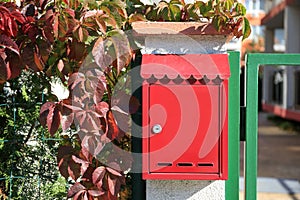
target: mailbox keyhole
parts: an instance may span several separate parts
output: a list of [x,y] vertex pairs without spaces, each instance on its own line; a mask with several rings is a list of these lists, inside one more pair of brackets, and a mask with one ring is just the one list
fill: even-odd
[[157,134],[161,132],[162,130],[162,129],[161,125],[157,124],[152,127],[152,132],[155,134]]

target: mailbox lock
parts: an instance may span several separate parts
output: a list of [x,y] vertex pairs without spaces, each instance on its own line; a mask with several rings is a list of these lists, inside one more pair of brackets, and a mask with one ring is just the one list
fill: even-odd
[[157,124],[155,124],[152,128],[152,132],[155,134],[157,134],[161,132],[162,130],[162,129],[161,125]]

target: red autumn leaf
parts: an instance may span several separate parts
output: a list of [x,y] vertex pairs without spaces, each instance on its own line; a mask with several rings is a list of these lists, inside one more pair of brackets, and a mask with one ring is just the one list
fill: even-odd
[[81,165],[77,163],[73,160],[73,156],[69,159],[68,164],[68,173],[71,178],[75,181],[80,177],[81,173]]
[[92,110],[81,110],[83,111],[76,112],[75,115],[75,119],[78,124],[82,130],[83,129],[84,129],[90,132],[93,132],[101,130],[101,122],[99,118],[101,117],[99,114]]
[[80,61],[82,61],[84,58],[86,54],[86,48],[85,44],[76,40],[74,40],[68,44],[68,55],[71,60]]
[[58,17],[58,37],[61,38],[65,37],[68,31],[67,17],[63,16],[65,15],[60,14]]
[[69,177],[68,166],[68,161],[70,158],[71,157],[67,155],[65,156],[60,159],[58,159],[58,167],[61,175],[67,179]]
[[35,64],[40,72],[41,71],[44,69],[44,65],[41,60],[41,58],[36,54],[38,53],[34,52],[34,60]]
[[122,176],[124,176],[118,171],[121,171],[120,167],[116,162],[112,162],[108,164],[108,168],[107,166],[106,169],[110,174],[121,177]]
[[1,56],[0,58],[0,83],[4,83],[7,79],[8,81],[8,77],[10,76],[9,72],[10,73],[8,70],[9,70],[5,62],[2,58]]
[[54,37],[57,38],[58,38],[59,23],[59,15],[61,14],[57,13],[56,13],[54,14],[55,18],[54,16],[53,29]]
[[68,167],[69,163],[68,163],[72,156],[74,152],[74,150],[72,146],[60,146],[58,150],[57,159],[57,161],[60,173],[61,173],[61,175],[67,179],[69,176]]
[[[88,190],[88,194],[93,197],[96,197],[101,196],[105,194],[105,192],[101,190]],[[92,197],[91,199],[93,199]]]
[[80,169],[80,173],[83,174],[85,173],[88,168],[90,164],[90,162],[77,157],[78,156],[72,155],[72,158],[74,162],[81,165]]
[[46,26],[44,26],[42,30],[42,32],[45,38],[47,38],[50,43],[53,43],[54,41],[54,34],[51,28],[52,27]]
[[87,189],[81,184],[77,182],[77,184],[76,182],[73,186],[72,185],[68,191],[67,197],[70,198],[74,197],[76,194],[81,193]]
[[65,146],[60,146],[58,150],[57,159],[58,162],[66,156],[70,156],[74,154],[74,148],[71,146],[63,145]]
[[62,114],[61,119],[61,123],[60,121],[62,128],[62,130],[65,131],[69,129],[73,123],[74,119],[74,113],[70,113],[72,114],[66,115]]
[[92,50],[92,54],[95,60],[95,61],[99,67],[103,70],[105,70],[112,62],[112,61],[109,55],[105,54],[105,43],[102,37],[99,37],[94,46]]
[[86,190],[82,190],[80,191],[76,194],[75,195],[73,198],[73,200],[84,200],[84,195],[86,194]]
[[111,108],[112,112],[119,129],[119,132],[118,139],[123,137],[125,134],[125,133],[129,131],[130,121],[130,115],[129,115],[123,111],[117,106],[115,106]]
[[75,18],[75,10],[69,8],[65,8],[64,10],[64,14],[65,13],[68,15],[70,16],[68,17]]
[[50,131],[51,136],[53,136],[56,132],[58,129],[60,125],[61,118],[61,114],[59,110],[58,106],[52,106],[49,108],[49,112],[47,118],[47,126],[49,133]]
[[16,43],[9,37],[5,35],[0,35],[0,46],[6,48],[10,49],[12,51],[18,55],[20,54],[19,51],[19,49]]
[[117,186],[116,188],[117,184],[117,180],[116,178],[112,178],[109,176],[108,175],[108,180],[107,178],[110,193],[115,196],[117,194],[118,190]]
[[52,48],[49,42],[45,40],[39,40],[38,44],[37,45],[38,52],[41,58],[41,60],[44,64],[45,63],[47,62],[52,49]]
[[46,127],[47,123],[47,117],[49,113],[49,109],[51,108],[52,110],[52,107],[56,104],[52,102],[45,102],[47,103],[43,104],[40,110],[40,114],[39,119],[42,126]]
[[60,102],[61,120],[62,129],[65,131],[66,130],[73,124],[74,120],[74,113],[78,111],[81,111],[81,109],[75,106],[71,105],[71,103],[72,103],[70,99],[65,99]]
[[7,28],[6,26],[8,32],[9,32],[11,36],[15,37],[17,34],[17,25],[15,21],[10,17],[7,17],[6,20],[6,24]]
[[85,135],[82,140],[81,146],[83,147],[81,148],[86,150],[84,151],[88,151],[91,155],[95,156],[100,153],[100,152],[103,148],[103,145],[101,140],[101,136],[100,135],[92,134],[88,134],[90,135]]
[[98,189],[101,189],[103,184],[103,180],[105,176],[106,172],[106,168],[103,166],[96,168],[92,175],[92,182],[96,185]]
[[94,110],[102,117],[106,116],[107,111],[109,110],[109,106],[106,102],[102,101],[103,102],[100,102],[94,105]]
[[89,34],[88,30],[84,27],[80,26],[74,27],[75,31],[74,29],[74,35],[78,41],[83,42],[85,42],[88,38]]
[[18,55],[8,49],[4,50],[5,49],[0,49],[0,81],[3,82],[16,77],[21,73],[22,62],[21,64],[20,59]]
[[111,140],[113,140],[119,136],[119,129],[115,120],[113,114],[111,110],[110,109],[107,113],[106,119],[107,121],[107,127],[108,125],[107,132],[107,137]]
[[117,196],[112,194],[109,192],[108,191],[107,196],[104,200],[118,200],[118,197]]
[[130,63],[131,59],[131,50],[130,45],[128,39],[124,33],[122,31],[118,30],[113,30],[108,33],[109,36],[108,39],[109,40],[113,43],[115,54],[110,56],[116,61],[116,68],[118,73],[125,67]]
[[6,51],[7,53],[7,59],[6,57],[7,65],[8,69],[9,67],[10,72],[10,76],[7,78],[10,79],[15,78],[20,75],[21,71],[22,71],[23,63],[21,61],[20,57],[16,53],[12,51],[7,49]]
[[36,72],[41,71],[39,68],[41,67],[39,66],[37,66],[35,62],[36,61],[38,61],[35,59],[38,59],[35,50],[35,46],[32,44],[28,44],[27,46],[23,48],[21,53],[21,57],[25,65],[27,65],[27,67],[32,69]]
[[93,159],[93,155],[89,153],[91,152],[87,151],[89,150],[85,148],[81,148],[81,150],[79,154],[80,155],[78,156],[84,160],[89,161],[87,162],[91,163]]
[[97,83],[94,91],[94,95],[93,100],[95,104],[96,104],[102,100],[104,93],[106,89],[103,83],[100,79],[97,79]]
[[13,11],[9,14],[17,21],[21,24],[24,24],[26,21],[25,17],[20,12],[16,10]]

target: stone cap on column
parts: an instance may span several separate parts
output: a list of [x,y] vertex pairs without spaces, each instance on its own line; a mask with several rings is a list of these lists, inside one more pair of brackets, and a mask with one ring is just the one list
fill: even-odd
[[144,40],[142,51],[143,54],[221,54],[226,53],[226,48],[225,44],[232,36],[228,30],[223,30],[217,31],[211,23],[195,22],[155,22],[144,21],[140,22],[132,22],[133,34],[136,37],[143,38]]
[[222,29],[224,30],[217,31],[211,23],[197,22],[160,22],[146,21],[142,21],[140,22],[134,22],[132,23],[132,27],[134,31],[133,33],[140,36],[159,35],[172,35],[177,34],[192,35],[222,35],[226,37],[230,35],[230,31],[226,30]]

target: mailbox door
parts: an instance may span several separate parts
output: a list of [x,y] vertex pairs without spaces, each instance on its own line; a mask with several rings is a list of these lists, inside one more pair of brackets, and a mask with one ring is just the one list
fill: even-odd
[[149,173],[195,173],[216,174],[220,172],[220,157],[222,129],[224,121],[224,109],[222,105],[224,98],[223,85],[159,85],[153,84],[149,86],[149,145]]

